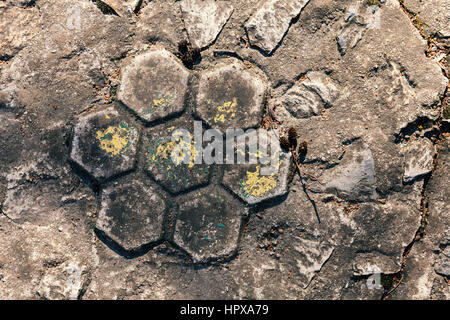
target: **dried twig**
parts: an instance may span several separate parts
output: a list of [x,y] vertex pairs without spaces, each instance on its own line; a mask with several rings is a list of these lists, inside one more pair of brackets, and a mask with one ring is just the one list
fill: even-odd
[[[296,150],[297,142],[297,133],[295,128],[291,127],[288,131],[288,138],[284,137],[280,137],[280,144],[285,150],[289,150],[291,152],[294,162],[299,173],[300,180],[302,184],[303,190],[306,196],[311,203],[319,223],[321,223],[319,215],[315,203],[311,198],[308,193],[306,184],[303,182],[302,173],[306,174],[308,176],[316,181],[322,185],[322,182],[318,178],[311,174],[302,171],[299,162],[298,157],[299,155]],[[307,142],[303,141],[299,146],[298,150],[300,154],[306,154],[307,150]]]
[[294,151],[292,153],[294,161],[295,164],[300,174],[304,174],[308,176],[316,181],[320,184],[323,185],[323,183],[315,176],[311,174],[301,170],[300,166],[298,162],[298,157]]

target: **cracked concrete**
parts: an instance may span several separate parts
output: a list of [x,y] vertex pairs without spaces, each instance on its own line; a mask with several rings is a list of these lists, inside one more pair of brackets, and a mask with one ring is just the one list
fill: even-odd
[[[0,121],[0,239],[5,248],[0,253],[0,299],[449,299],[449,248],[448,153],[450,110],[448,91],[449,23],[450,11],[447,0],[421,1],[412,0],[346,1],[317,0],[288,2],[279,0],[179,1],[93,1],[7,0],[0,5]],[[176,128],[192,129],[194,121],[202,121],[204,129],[220,127],[262,128],[286,137],[294,129],[297,142],[306,141],[307,149],[299,154],[300,170],[295,169],[290,157],[277,176],[261,177],[256,167],[244,170],[239,165],[178,163],[174,169],[167,156],[174,148],[167,139]],[[188,65],[178,44],[182,40],[201,55]],[[255,193],[250,201],[238,191],[243,189]],[[274,198],[265,188],[281,188]],[[229,172],[243,172],[234,181]]]

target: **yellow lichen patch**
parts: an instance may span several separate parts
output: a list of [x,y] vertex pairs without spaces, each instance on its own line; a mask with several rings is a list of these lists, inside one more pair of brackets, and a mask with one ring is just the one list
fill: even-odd
[[157,95],[158,96],[154,99],[153,100],[153,107],[156,108],[166,107],[170,105],[174,100],[174,99],[172,95],[169,95],[163,94],[159,92]]
[[[175,166],[182,164],[186,156],[184,151],[190,149],[190,161],[188,165],[189,169],[193,167],[195,158],[199,151],[195,147],[195,143],[192,139],[193,137],[191,134],[191,142],[183,140],[182,136],[178,136],[178,139],[165,143],[158,145],[156,152],[152,157],[153,162],[157,159],[169,159],[169,156]],[[173,167],[168,165],[167,170],[169,170]]]
[[170,99],[166,98],[160,98],[162,99],[157,99],[153,100],[153,106],[156,107],[160,107],[165,105],[169,103],[170,103]]
[[97,130],[97,139],[99,140],[101,149],[102,149],[114,156],[119,154],[123,152],[130,144],[129,138],[130,136],[130,130],[126,125],[122,125],[116,126],[111,126],[104,130]]
[[217,108],[217,112],[214,118],[214,123],[220,122],[224,123],[228,119],[232,119],[236,116],[237,99],[233,97],[232,101],[225,102],[222,106],[218,106]]
[[153,162],[157,158],[163,159],[167,159],[169,158],[172,151],[175,146],[176,142],[174,141],[172,141],[167,143],[158,145],[156,152],[152,157]]
[[260,166],[258,165],[255,172],[247,171],[245,179],[241,182],[242,192],[246,197],[250,195],[256,197],[260,197],[264,195],[268,192],[276,187],[277,183],[275,175],[265,176],[260,176]]

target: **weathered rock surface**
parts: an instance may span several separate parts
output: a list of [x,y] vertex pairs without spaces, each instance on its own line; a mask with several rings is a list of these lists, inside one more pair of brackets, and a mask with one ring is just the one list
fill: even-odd
[[0,26],[3,35],[0,44],[0,59],[4,61],[9,59],[12,57],[25,47],[27,42],[37,34],[40,30],[39,11],[35,8],[25,9],[27,8],[14,8],[0,7]]
[[98,218],[96,227],[117,243],[124,249],[129,251],[139,249],[141,246],[155,242],[162,238],[163,224],[165,209],[165,205],[162,199],[152,188],[144,186],[142,182],[138,181],[134,181],[129,183],[120,184],[116,182],[102,191],[101,209]]
[[207,123],[210,127],[220,129],[224,134],[226,129],[245,129],[257,126],[262,115],[264,100],[267,86],[261,71],[246,68],[244,64],[234,60],[230,60],[222,63],[209,70],[202,73],[200,77],[195,111],[197,116]]
[[224,190],[218,187],[197,191],[180,199],[180,211],[177,219],[174,236],[174,242],[179,246],[190,254],[195,262],[199,262],[231,256],[234,253],[236,253],[242,220],[245,214],[244,208]]
[[[447,1],[387,1],[326,0],[304,1],[258,0],[200,1],[108,1],[116,13],[101,9],[93,1],[7,0],[0,4],[0,217],[0,299],[383,299],[449,299],[448,118],[448,67],[443,57],[448,56]],[[171,134],[182,127],[191,134],[194,119],[225,134],[228,128],[267,130],[284,136],[290,127],[296,128],[298,141],[307,141],[307,151],[298,158],[302,177],[295,171],[287,151],[277,174],[257,177],[257,164],[199,164],[167,162]],[[201,57],[188,69],[183,66],[178,44],[182,39],[202,48]],[[276,192],[264,195],[259,187],[275,185]],[[251,198],[241,191],[243,184],[250,183]],[[209,9],[205,16],[194,4]]]
[[370,29],[381,28],[381,10],[378,5],[371,5],[368,1],[369,6],[366,8],[362,8],[362,2],[358,0],[354,6],[349,8],[348,12],[341,27],[341,30],[336,39],[339,51],[344,55],[348,50],[356,47],[366,31]]
[[305,75],[305,79],[298,84],[296,84],[289,89],[285,94],[275,101],[276,105],[287,109],[295,118],[308,118],[308,117],[320,115],[323,109],[331,107],[338,96],[338,89],[329,78],[323,72],[309,72]]
[[450,209],[448,200],[449,186],[448,182],[449,158],[449,143],[447,134],[447,139],[438,144],[438,156],[435,170],[429,183],[426,189],[426,194],[428,198],[428,204],[425,234],[412,248],[407,257],[404,278],[396,290],[392,294],[393,299],[403,299],[407,298],[420,299],[443,299],[448,300],[450,297],[450,291],[448,282],[449,270],[449,261],[448,253],[450,233],[450,221],[449,217]]
[[214,41],[229,18],[233,11],[233,8],[229,1],[215,1],[187,0],[181,2],[180,6],[184,21],[191,44],[198,48],[203,48],[209,45]]
[[[235,157],[238,164],[241,153],[243,159],[250,158],[255,158],[251,163],[238,165],[226,167],[222,183],[237,196],[250,205],[256,204],[285,195],[288,191],[289,174],[292,163],[291,154],[282,150],[278,143],[277,134],[272,131],[268,131],[261,129],[248,137],[249,145],[258,144],[260,149],[254,150],[245,150],[238,147]],[[267,146],[265,152],[261,150],[261,144]]]
[[168,51],[161,49],[159,50],[153,50],[136,56],[127,61],[122,69],[121,76],[121,83],[118,93],[118,99],[144,120],[150,122],[171,116],[184,110],[184,100],[187,88],[189,73],[179,61]]
[[445,37],[445,35],[450,36],[447,30],[450,23],[450,2],[447,0],[433,0],[429,1],[411,0],[404,0],[403,4],[407,10],[417,15],[414,21],[418,26],[422,28],[427,35],[439,33]]
[[[196,159],[201,156],[203,145],[197,145],[193,135],[194,131],[192,120],[188,120],[183,117],[179,120],[173,121],[167,124],[151,128],[148,132],[144,142],[145,154],[145,169],[152,178],[171,193],[175,194],[200,187],[208,184],[210,176],[210,166],[202,163],[196,163]],[[184,137],[181,130],[185,130],[189,133],[189,137]],[[184,150],[190,151],[190,155],[184,153]]]
[[332,193],[336,194],[339,198],[351,201],[370,201],[376,200],[376,190],[375,169],[373,156],[370,148],[361,144],[354,144],[347,150],[340,163],[321,177],[323,181],[322,192]]
[[410,182],[414,179],[428,174],[432,171],[433,163],[433,157],[435,153],[434,147],[432,142],[427,139],[420,139],[422,140],[411,141],[408,150],[407,154],[405,156],[405,170],[403,178],[404,182]]
[[72,161],[76,163],[81,169],[92,175],[94,179],[102,182],[116,176],[124,173],[133,169],[136,162],[136,158],[137,146],[139,137],[137,128],[131,126],[129,120],[120,116],[118,112],[113,108],[108,108],[103,110],[90,113],[81,116],[79,121],[74,130],[70,156]]
[[296,0],[292,1],[280,0],[272,0],[263,2],[262,6],[254,13],[245,26],[249,38],[252,45],[257,46],[268,54],[273,51],[282,39],[284,35],[288,30],[293,19],[298,16],[303,8],[308,4],[309,0]]

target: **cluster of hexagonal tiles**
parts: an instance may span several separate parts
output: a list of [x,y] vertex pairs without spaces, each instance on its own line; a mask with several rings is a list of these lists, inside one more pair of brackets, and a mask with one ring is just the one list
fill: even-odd
[[[200,118],[206,126],[219,129],[223,132],[229,128],[252,128],[257,126],[261,118],[266,90],[266,80],[262,74],[234,59],[221,62],[211,69],[201,73],[192,112],[186,101],[194,75],[181,64],[176,57],[164,49],[156,48],[127,59],[122,68],[118,99],[130,112],[121,111],[120,105],[92,111],[81,115],[74,129],[70,158],[72,162],[101,186],[101,206],[96,228],[126,251],[135,251],[147,245],[156,244],[163,240],[168,240],[190,255],[194,262],[202,262],[232,255],[237,251],[242,221],[247,212],[247,206],[263,202],[287,194],[290,154],[281,151],[276,133],[267,132],[266,139],[270,146],[271,156],[281,160],[246,164],[209,164],[197,163],[194,159],[203,149],[203,142],[199,146],[194,140],[182,141],[192,151],[186,161],[174,161],[173,156],[177,143],[172,137],[179,128],[192,132],[195,117]],[[139,178],[134,180],[119,177],[136,170]],[[168,227],[172,232],[164,232],[168,214],[176,219]],[[243,150],[247,158],[254,150]],[[265,129],[257,129],[254,138]],[[263,174],[270,167],[276,171]],[[141,122],[132,120],[132,116],[139,118]],[[176,203],[169,206],[167,200]],[[260,158],[260,153],[252,155]]]

